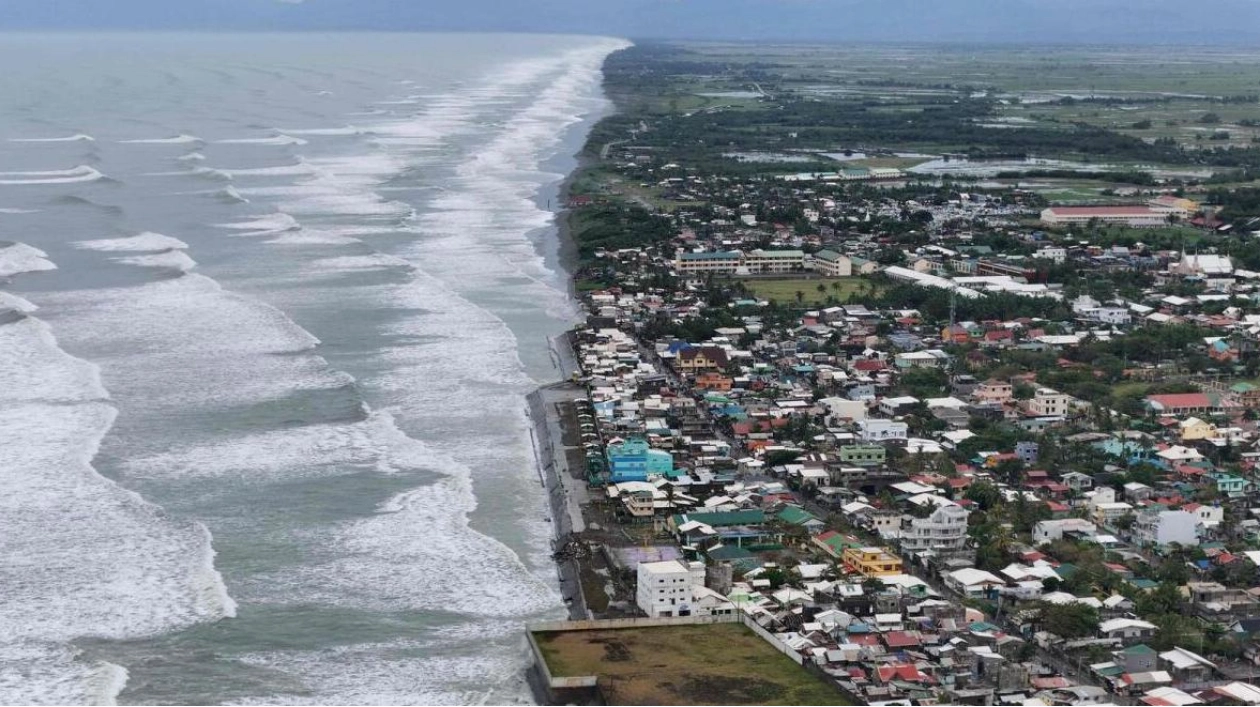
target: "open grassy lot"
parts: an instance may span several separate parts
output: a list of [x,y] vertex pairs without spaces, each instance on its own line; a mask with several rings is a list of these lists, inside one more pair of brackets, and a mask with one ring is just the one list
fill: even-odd
[[597,675],[608,705],[656,704],[661,705],[700,704],[831,705],[849,704],[839,691],[782,655],[742,624],[704,625],[539,633],[534,634],[552,674],[558,677]]
[[[854,276],[841,278],[744,279],[739,281],[760,299],[774,300],[782,304],[792,304],[797,301],[796,292],[802,293],[801,303],[810,306],[828,303],[828,298],[834,298],[834,302],[845,303],[852,293],[859,296],[876,294],[877,286],[874,282],[863,277]],[[824,286],[824,291],[817,290],[819,285]]]

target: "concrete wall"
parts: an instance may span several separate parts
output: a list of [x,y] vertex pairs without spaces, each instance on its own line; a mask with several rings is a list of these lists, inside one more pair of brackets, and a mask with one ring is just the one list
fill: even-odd
[[698,625],[739,622],[740,617],[733,615],[725,616],[705,616],[649,618],[641,617],[615,619],[576,621],[554,621],[529,624],[526,628],[529,633],[539,632],[572,631],[654,627],[684,625]]
[[791,659],[799,665],[804,665],[804,659],[802,655],[777,639],[774,635],[758,624],[745,614],[740,614],[741,622],[777,650]]

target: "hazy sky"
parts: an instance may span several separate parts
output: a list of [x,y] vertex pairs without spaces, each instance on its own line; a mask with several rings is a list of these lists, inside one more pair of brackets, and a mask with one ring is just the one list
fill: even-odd
[[0,28],[147,28],[296,30],[309,29],[447,30],[599,33],[641,38],[912,41],[1179,42],[1240,44],[1260,40],[1260,0],[921,0],[0,0]]

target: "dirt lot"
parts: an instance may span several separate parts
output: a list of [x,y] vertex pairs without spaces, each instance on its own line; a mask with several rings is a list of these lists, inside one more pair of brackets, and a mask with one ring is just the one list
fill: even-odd
[[554,676],[599,675],[602,692],[610,705],[756,704],[781,705],[848,704],[840,692],[786,658],[741,624],[703,625],[542,633],[534,634]]

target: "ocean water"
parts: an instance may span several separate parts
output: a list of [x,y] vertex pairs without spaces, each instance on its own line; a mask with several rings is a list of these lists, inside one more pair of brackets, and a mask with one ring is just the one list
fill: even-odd
[[625,43],[605,38],[501,35],[337,35],[0,35],[0,308],[0,703],[401,704],[528,702],[522,624],[565,615],[549,553],[550,521],[531,446],[523,397],[537,384],[558,378],[548,340],[574,321],[549,205],[593,121],[608,109],[600,90],[602,60]]

